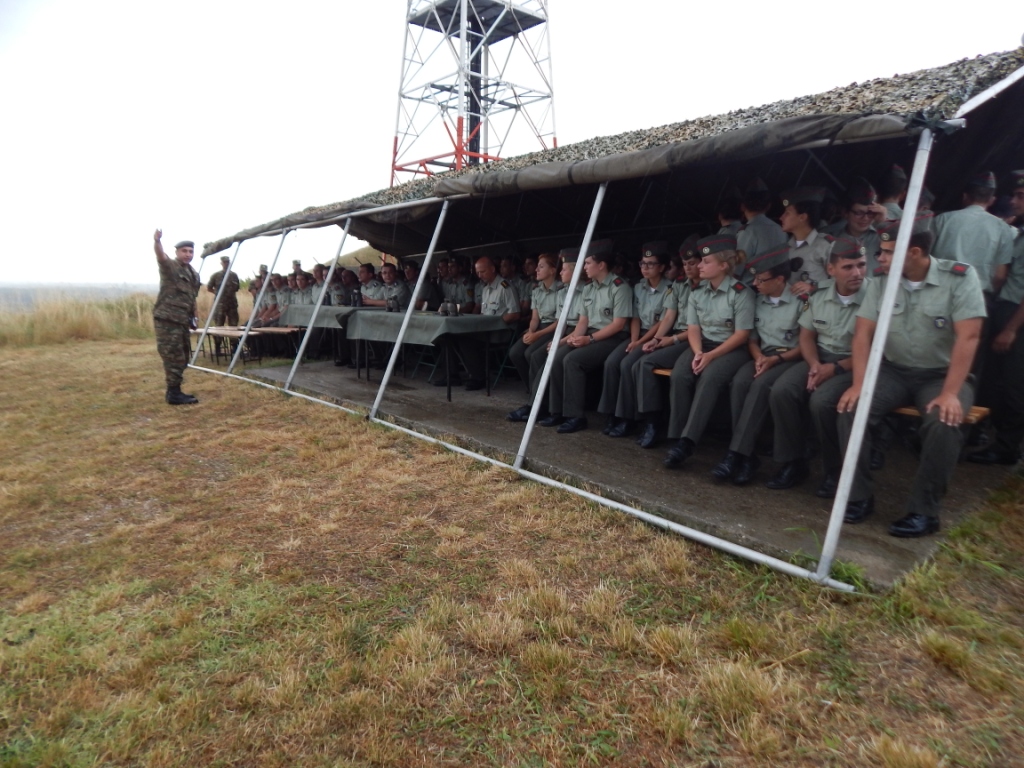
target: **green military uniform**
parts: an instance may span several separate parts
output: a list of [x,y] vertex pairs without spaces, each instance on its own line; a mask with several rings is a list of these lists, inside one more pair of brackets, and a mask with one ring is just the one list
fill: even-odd
[[[646,355],[639,346],[627,354],[626,348],[631,341],[627,338],[619,344],[605,360],[602,394],[597,412],[632,421],[637,419],[637,396],[636,379],[632,368]],[[675,307],[671,282],[663,279],[655,286],[651,286],[648,280],[643,279],[633,289],[633,316],[640,320],[640,337],[659,324],[668,303],[670,309]]]
[[[557,321],[558,313],[558,297],[564,286],[556,279],[549,288],[542,283],[535,283],[531,295],[531,313],[536,311],[538,319],[537,331],[545,329]],[[509,356],[521,378],[530,390],[530,395],[534,394],[531,374],[533,357],[543,352],[550,338],[546,337],[539,341],[529,345],[525,344],[521,336],[510,349]]]
[[962,209],[941,214],[935,217],[932,227],[935,238],[933,253],[934,258],[963,262],[974,266],[983,291],[992,293],[994,273],[997,267],[1012,263],[1014,248],[1014,228],[989,213],[981,205],[970,205]]
[[371,279],[366,283],[361,285],[361,289],[362,299],[380,300],[384,300],[384,286],[382,282],[376,279]]
[[307,306],[314,304],[312,289],[308,287],[303,289],[298,289],[291,292],[291,304]]
[[[624,330],[614,335],[581,347],[559,346],[553,365],[549,387],[549,402],[552,413],[569,418],[583,417],[584,411],[587,373],[603,365],[605,359],[621,342],[629,334]],[[632,293],[628,283],[610,272],[604,280],[591,282],[583,291],[580,310],[581,316],[587,318],[589,334],[593,334],[609,325],[615,319],[632,317]]]
[[881,241],[878,232],[872,224],[861,236],[855,236],[848,231],[846,221],[842,220],[822,229],[825,233],[835,237],[845,236],[855,241],[864,248],[868,274],[872,274],[879,265],[878,256]]
[[789,283],[808,282],[818,285],[829,279],[827,268],[834,240],[831,236],[812,229],[806,240],[797,242],[793,236],[789,237],[788,244],[792,252],[792,257],[802,259],[803,263],[799,270],[795,270]]
[[[810,367],[807,361],[799,361],[785,372],[771,389],[770,406],[774,424],[773,460],[781,464],[805,459],[807,440],[806,415],[805,407],[809,407],[811,420],[819,439],[825,475],[839,471],[842,461],[837,424],[836,405],[853,380],[851,371],[833,368],[834,375],[810,393],[806,390]],[[834,282],[828,280],[809,298],[807,311],[801,314],[799,321],[801,327],[815,332],[818,358],[822,364],[833,365],[851,357],[856,316],[864,299],[869,281],[865,281],[857,292],[848,298],[838,295]]]
[[225,268],[211,275],[207,287],[216,295],[227,272],[227,281],[222,294],[213,315],[213,326],[237,326],[239,321],[237,294],[240,288],[240,282],[236,272],[229,271]]
[[288,306],[294,303],[292,299],[293,293],[292,289],[286,284],[282,285],[282,287],[276,290],[277,304],[282,313],[283,313]]
[[[894,408],[912,404],[923,412],[918,433],[922,442],[920,462],[907,505],[908,513],[937,517],[941,500],[958,459],[962,443],[961,428],[941,423],[937,408],[924,414],[925,405],[941,392],[948,368],[955,339],[954,324],[964,320],[985,317],[985,303],[975,269],[965,264],[932,258],[925,278],[915,290],[901,277],[885,347],[885,355],[870,408],[869,424],[876,424]],[[870,469],[870,435],[867,431],[850,494],[850,502],[862,501],[872,496],[873,487]],[[870,282],[857,316],[877,322],[882,297],[889,275]],[[842,445],[847,446],[852,428],[854,413],[842,413],[838,419]],[[974,396],[973,385],[966,381],[958,394],[964,414],[970,410]]]
[[745,263],[758,258],[774,248],[786,243],[788,237],[779,224],[769,218],[764,214],[758,214],[744,224],[736,234],[737,249],[743,253],[745,258],[742,263],[738,264],[736,274],[742,277],[746,283],[752,279],[743,268]]
[[460,278],[447,280],[442,286],[445,300],[453,302],[461,307],[471,304],[475,304],[475,286],[468,277],[461,277]]
[[[510,282],[497,275],[490,283],[483,285],[480,291],[480,315],[501,316],[512,313],[519,314],[521,310],[518,298]],[[471,382],[478,383],[483,382],[486,366],[486,345],[475,339],[460,336],[455,341],[456,347],[469,375]]]
[[[781,360],[755,378],[755,363],[752,359],[741,367],[732,382],[730,396],[733,431],[729,449],[746,457],[754,456],[756,441],[769,412],[769,397],[774,384],[788,370],[797,364],[797,360]],[[786,287],[776,300],[760,294],[755,301],[755,323],[751,338],[758,343],[762,353],[766,355],[778,355],[798,347],[799,335],[799,318],[805,304]]]
[[882,203],[882,206],[886,209],[887,213],[886,220],[898,220],[903,218],[903,210],[897,202],[892,201]]
[[407,309],[411,300],[411,289],[407,283],[403,281],[397,281],[389,285],[385,283],[383,286],[383,299],[386,301],[393,298],[398,300],[399,308],[403,311]]
[[676,338],[675,343],[643,356],[633,369],[638,415],[645,414],[651,417],[663,409],[662,397],[663,387],[654,373],[655,369],[672,367],[678,358],[689,348],[686,338],[688,303],[694,289],[689,280],[684,276],[676,280],[671,289],[671,295],[666,297],[666,310],[675,309],[677,314],[672,332]]
[[[707,425],[721,390],[730,383],[741,366],[750,359],[746,344],[711,362],[699,376],[693,373],[692,365],[695,355],[690,345],[675,361],[670,381],[670,416],[668,430],[668,438],[686,438],[696,445]],[[710,351],[729,339],[735,331],[752,330],[754,326],[754,296],[752,290],[737,280],[726,277],[716,289],[706,280],[690,296],[687,309],[687,325],[700,327],[703,352]]]
[[189,331],[195,314],[195,302],[201,283],[198,275],[192,267],[173,258],[159,259],[160,288],[153,312],[157,348],[163,364],[167,389],[177,388],[181,386],[184,371],[188,364],[190,353]]
[[[582,302],[583,293],[587,285],[585,278],[582,274],[570,302],[563,336],[568,335],[578,324]],[[542,347],[529,357],[529,384],[531,396],[535,396],[539,380],[548,355],[546,342]],[[556,320],[561,313],[568,295],[568,285],[563,284],[556,293],[556,306],[555,310]],[[547,392],[545,392],[545,407]]]

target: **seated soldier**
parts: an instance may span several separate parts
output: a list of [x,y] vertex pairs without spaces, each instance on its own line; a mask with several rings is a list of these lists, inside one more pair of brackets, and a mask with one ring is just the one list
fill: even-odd
[[655,338],[667,302],[675,306],[670,283],[663,276],[669,262],[669,247],[665,240],[645,243],[641,249],[640,267],[644,278],[633,287],[633,314],[629,326],[629,338],[625,340],[605,359],[602,393],[597,412],[609,416],[603,434],[614,437],[626,436],[635,426],[637,401],[633,367],[645,353],[644,346]]
[[714,235],[698,241],[697,247],[702,256],[700,275],[703,282],[691,295],[688,303],[687,328],[688,348],[675,362],[670,380],[670,414],[668,436],[676,441],[663,463],[668,468],[677,468],[692,455],[707,425],[721,390],[729,385],[741,366],[749,360],[747,342],[754,325],[754,300],[750,289],[731,276],[736,260],[736,239],[728,235]]
[[651,448],[656,444],[658,429],[654,418],[662,409],[662,385],[654,373],[656,369],[672,367],[680,355],[688,349],[687,322],[687,310],[690,297],[699,286],[701,281],[699,273],[701,258],[696,246],[700,238],[696,235],[691,235],[680,245],[679,254],[682,260],[682,271],[673,284],[671,298],[666,297],[666,308],[654,337],[643,346],[645,354],[634,366],[633,371],[637,415],[646,414],[648,419],[636,443],[642,448]]
[[[558,270],[558,259],[556,254],[540,254],[535,271],[536,282],[532,292],[530,305],[531,319],[526,330],[510,349],[509,356],[522,380],[529,387],[530,380],[531,358],[543,349],[556,329],[557,317],[558,293],[562,286],[557,280]],[[526,406],[526,415],[529,415],[529,406]],[[516,422],[521,419],[508,419]]]
[[[439,289],[435,282],[428,278],[423,281],[422,286],[414,302],[415,310],[421,310],[437,311],[442,301],[442,297]],[[420,266],[418,262],[410,259],[404,262],[404,274],[410,291],[414,291],[420,275]]]
[[558,426],[558,433],[567,434],[586,429],[587,421],[584,415],[587,373],[602,368],[605,359],[627,336],[626,326],[632,314],[632,292],[628,284],[611,272],[614,256],[611,241],[598,241],[590,245],[584,263],[584,269],[590,281],[583,293],[581,313],[575,328],[555,352],[549,385],[549,407],[552,413],[539,424],[546,427]]
[[[558,259],[561,263],[560,280],[557,287],[553,321],[549,333],[553,334],[559,317],[568,297],[568,289],[579,255],[579,248],[566,248],[559,252]],[[547,357],[550,353],[551,342],[542,340],[530,345],[533,349],[528,357],[529,369],[527,378],[531,400],[536,398],[539,383]],[[587,284],[586,275],[581,275],[569,303],[564,334],[558,346],[564,345],[570,332],[578,323],[583,292]],[[507,414],[506,419],[515,422],[523,422],[528,421],[532,406],[527,404]],[[548,416],[547,397],[549,387],[545,387],[541,400],[540,417]],[[541,258],[538,267],[538,274],[540,269]]]
[[712,470],[712,476],[719,480],[732,480],[735,485],[745,485],[752,480],[758,466],[756,443],[769,412],[769,399],[772,388],[782,375],[800,360],[799,335],[799,316],[805,305],[805,297],[794,295],[788,285],[793,267],[802,267],[799,257],[791,260],[791,248],[782,246],[747,264],[748,270],[755,273],[754,283],[759,295],[755,301],[754,328],[748,340],[747,347],[752,360],[744,364],[733,378],[730,391],[732,437],[726,457]]
[[770,405],[774,426],[773,460],[781,467],[766,484],[769,489],[784,490],[800,484],[809,474],[807,458],[807,408],[820,446],[824,480],[816,492],[817,497],[832,498],[835,494],[842,462],[838,433],[836,405],[852,380],[852,344],[856,315],[864,298],[866,265],[864,246],[846,235],[840,235],[833,246],[828,268],[831,281],[823,283],[809,300],[807,310],[801,314],[799,342],[802,358],[781,376],[772,387]]
[[358,279],[360,286],[361,301],[365,305],[369,305],[368,301],[377,301],[382,300],[384,294],[383,287],[383,283],[377,279],[375,270],[372,264],[366,263],[359,265],[358,272]]
[[[475,270],[480,282],[480,299],[474,314],[501,316],[508,325],[514,328],[520,317],[519,301],[511,284],[500,276],[493,260],[486,256],[478,259],[475,264]],[[486,388],[485,374],[486,366],[486,343],[462,336],[457,336],[454,343],[460,357],[470,376],[465,385],[467,392]],[[447,386],[449,381],[443,380],[433,382],[439,386]],[[462,382],[453,378],[450,383],[453,385]]]
[[389,300],[397,300],[399,309],[403,311],[408,308],[411,298],[411,290],[407,283],[397,280],[398,271],[397,266],[389,262],[384,264],[381,269],[381,275],[383,282],[380,298],[364,297],[364,304],[368,306],[387,307]]
[[879,236],[874,224],[885,222],[888,211],[877,202],[877,193],[867,180],[857,177],[849,186],[846,193],[844,209],[844,218],[826,229],[826,233],[835,237],[846,235],[864,247],[868,274],[872,274],[878,265],[877,256],[879,248]]
[[293,293],[291,299],[292,304],[307,306],[313,304],[312,289],[311,291],[310,282],[305,273],[301,273],[295,277],[296,285],[296,289]]
[[783,199],[784,210],[780,219],[783,230],[789,235],[788,244],[793,253],[793,257],[803,259],[802,269],[791,278],[793,292],[798,295],[809,295],[815,291],[818,284],[828,279],[827,268],[833,237],[817,232],[816,225],[820,219],[821,204],[824,198],[824,188],[806,187],[788,191]]
[[520,302],[521,311],[523,315],[528,315],[530,310],[530,295],[532,291],[532,281],[525,280],[520,272],[517,260],[514,256],[505,256],[500,259],[499,273],[504,280],[510,283],[515,290]]
[[[895,408],[913,404],[922,412],[918,434],[922,443],[919,467],[911,488],[905,515],[890,526],[889,534],[898,537],[918,537],[938,531],[940,503],[957,462],[963,441],[960,425],[973,404],[974,389],[969,377],[985,314],[984,298],[976,272],[969,264],[936,259],[930,255],[933,237],[921,221],[903,224],[916,227],[909,244],[885,343],[885,351],[870,409],[870,421],[875,423]],[[853,383],[838,402],[839,429],[843,447],[848,445],[885,287],[893,276],[888,274],[870,282],[865,299],[859,310],[853,344]],[[869,464],[871,433],[867,430],[858,460],[844,520],[849,523],[859,523],[874,511],[873,487]],[[896,240],[882,241],[879,260],[882,269],[889,269]]]
[[448,263],[448,281],[444,285],[444,299],[457,304],[460,314],[471,314],[477,312],[476,293],[477,287],[472,279],[464,274],[463,262],[458,257],[452,257]]

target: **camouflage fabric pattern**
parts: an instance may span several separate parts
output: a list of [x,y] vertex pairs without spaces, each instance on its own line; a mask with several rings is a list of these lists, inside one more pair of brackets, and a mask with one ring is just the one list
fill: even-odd
[[[238,326],[238,308],[237,293],[240,288],[239,278],[235,272],[231,271],[228,274],[228,279],[222,295],[213,314],[213,326]],[[221,282],[224,278],[224,269],[213,274],[208,283],[208,288],[212,289],[215,295],[219,289]]]
[[172,258],[158,262],[160,277],[160,289],[153,313],[155,319],[187,326],[195,315],[195,299],[200,287],[199,276],[191,266]]
[[163,363],[167,388],[180,387],[185,369],[188,363],[190,350],[189,325],[170,322],[155,318],[154,325],[158,352]]

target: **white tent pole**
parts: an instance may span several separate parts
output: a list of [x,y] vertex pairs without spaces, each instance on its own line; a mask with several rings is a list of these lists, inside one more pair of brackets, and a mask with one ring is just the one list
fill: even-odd
[[513,467],[516,471],[521,469],[549,379],[554,360],[565,328],[570,307],[583,267],[586,252],[590,245],[606,192],[608,182],[603,182],[598,189],[579,255],[555,330],[550,342],[550,351],[547,355],[529,416]]
[[419,276],[410,301],[394,344],[390,358],[368,418],[375,419],[391,376],[395,367],[398,355],[411,318],[415,310],[416,300],[427,277],[432,257],[445,221],[450,202],[445,200],[423,262],[421,266]]
[[860,396],[856,409],[852,431],[845,453],[842,471],[817,569],[818,579],[828,578],[838,543],[846,508],[868,420],[897,293],[923,185],[932,144],[933,133],[926,127],[921,134],[909,185],[905,207],[882,301],[866,368]]
[[[258,307],[266,291],[270,281],[269,279],[264,282],[254,302],[254,307],[251,313],[227,371],[228,373],[232,372],[240,357],[256,316],[256,307]],[[286,230],[282,232],[278,248],[272,263],[268,271],[268,278],[274,271],[289,230]]]
[[[189,365],[194,365],[203,345],[213,318],[222,296],[227,282],[227,278],[231,271],[235,262],[241,243],[240,241],[236,246],[235,252],[232,256],[226,273],[222,279],[201,334]],[[202,290],[202,282],[199,289]]]
[[312,314],[284,386],[285,391],[289,389],[303,357],[309,339],[315,327],[315,323],[336,268],[337,263],[347,238],[351,219],[346,219],[341,240],[335,258],[331,264],[323,285],[314,306]]

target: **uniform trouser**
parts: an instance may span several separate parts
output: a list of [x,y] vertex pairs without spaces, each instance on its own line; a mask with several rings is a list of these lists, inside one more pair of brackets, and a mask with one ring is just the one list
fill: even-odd
[[608,356],[626,337],[626,332],[621,332],[609,338],[594,342],[582,347],[559,346],[552,368],[549,386],[549,406],[552,412],[568,418],[576,418],[584,415],[587,373],[600,368]]
[[678,358],[690,348],[688,343],[684,342],[664,347],[642,357],[633,368],[637,400],[637,409],[639,414],[650,420],[654,419],[656,414],[663,409],[663,385],[659,377],[654,374],[654,370],[660,368],[672,368]]
[[796,365],[796,361],[780,361],[758,376],[754,377],[755,363],[752,359],[743,365],[734,378],[731,385],[730,398],[733,432],[729,449],[748,457],[754,455],[756,442],[770,410],[769,399],[774,385],[785,372]]
[[[535,394],[534,383],[530,373],[532,364],[532,359],[539,351],[543,352],[552,336],[546,336],[528,345],[524,343],[521,335],[510,349],[509,356],[522,380],[528,387],[531,396]],[[542,330],[548,326],[537,329]]]
[[237,326],[239,321],[239,316],[237,300],[224,302],[223,299],[217,307],[213,317],[213,324],[216,326]]
[[[1024,436],[1024,331],[1018,333],[1011,348],[1003,355],[990,350],[984,376],[992,387],[993,423],[996,429],[996,451],[1014,455],[1019,454]],[[991,318],[994,331],[993,338],[1006,327],[1019,305],[1008,301],[997,301]]]
[[[938,409],[934,408],[928,413],[924,412],[925,405],[941,392],[946,374],[946,369],[916,369],[883,362],[878,378],[869,417],[869,426],[876,424],[894,408],[912,404],[922,412],[921,423],[918,431],[922,446],[919,464],[911,489],[906,509],[909,514],[938,515],[941,499],[946,490],[959,456],[963,440],[959,426],[949,426],[940,421]],[[862,501],[873,494],[873,482],[870,469],[870,429],[865,433],[850,495],[850,501]],[[839,434],[844,448],[848,445],[854,418],[854,413],[843,413],[838,415]],[[959,398],[964,414],[973,406],[974,386],[966,382],[960,389]]]
[[[808,428],[812,424],[818,438],[825,474],[837,472],[843,463],[837,424],[837,404],[842,395],[852,385],[852,372],[846,372],[827,380],[810,393],[806,389],[809,367],[805,361],[799,361],[785,372],[773,385],[769,401],[774,425],[773,459],[781,464],[807,458]],[[838,355],[833,359],[821,356],[822,363],[830,363],[842,358]]]
[[713,360],[699,375],[693,373],[692,366],[694,354],[690,348],[676,360],[670,380],[670,415],[668,433],[670,439],[685,438],[695,443],[699,441],[709,421],[721,390],[730,383],[738,371],[751,357],[744,346]]
[[189,325],[170,322],[159,319],[154,319],[154,326],[158,352],[162,360],[165,373],[166,387],[180,387],[185,369],[188,363],[190,352]]
[[604,363],[602,394],[598,408],[598,412],[615,416],[622,419],[636,420],[637,414],[637,402],[635,378],[632,371],[634,366],[645,354],[639,346],[631,352],[625,352],[631,340],[626,338],[606,359]]

